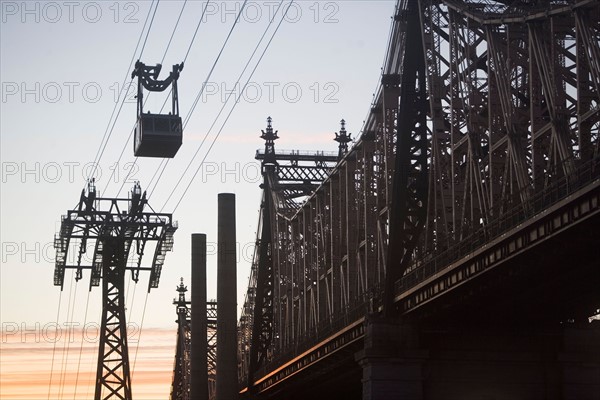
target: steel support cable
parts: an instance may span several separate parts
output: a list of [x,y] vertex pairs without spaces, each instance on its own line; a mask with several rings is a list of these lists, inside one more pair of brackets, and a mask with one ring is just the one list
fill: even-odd
[[[65,351],[65,346],[63,346],[62,357],[62,363],[60,369],[60,375],[58,387],[58,395],[60,396],[61,389],[63,384],[64,367],[65,359],[64,361]],[[69,290],[69,296],[67,308],[67,318],[68,320],[69,311],[71,307],[72,289],[73,283],[73,270],[71,270],[71,276]],[[53,373],[56,348],[56,344],[58,341],[57,337],[55,334],[54,342],[54,346],[52,364],[51,371],[50,384],[48,396],[50,396],[51,384]],[[59,325],[58,322],[60,318],[60,299],[62,299],[62,289],[59,301],[59,310],[57,314],[56,326],[58,330]]]
[[[97,363],[95,363],[93,357],[92,360],[89,365],[89,371],[88,375],[94,377],[92,378],[92,382],[91,386],[90,384],[87,385],[87,389],[85,399],[89,399],[93,398],[90,395],[90,391],[93,387],[95,390],[95,376],[94,372],[96,367],[97,367]],[[100,326],[98,329],[98,339],[100,336]],[[100,318],[97,319],[101,319],[101,316]]]
[[[245,0],[231,29],[207,78],[202,87],[201,91],[196,98],[184,123],[184,129],[187,124],[208,81],[229,39],[234,28],[237,23],[247,1]],[[292,0],[289,4],[269,40],[256,64],[243,87],[242,92],[246,87],[259,65],[266,52],[285,17],[293,1]],[[187,192],[204,161],[210,152],[213,146],[236,106],[237,101],[230,111],[210,146],[199,167],[194,174],[190,182],[175,207],[177,208]],[[138,337],[134,359],[132,366],[132,376],[135,371],[139,346],[141,339],[141,333],[145,316],[148,296],[148,291],[146,293],[140,328],[140,337]],[[267,27],[260,40],[239,77],[237,81],[238,83],[260,45],[273,20],[272,18]],[[206,138],[219,117],[225,106],[223,106],[205,137]],[[227,97],[225,104],[226,105],[233,92]],[[157,184],[162,174],[162,172],[157,180]],[[283,2],[282,0],[277,11]],[[188,167],[193,160],[193,157]]]
[[[130,321],[132,316],[134,301],[136,292],[137,284],[136,282],[133,286],[133,292],[131,298],[131,302],[125,304],[128,304],[129,311],[129,315],[126,320],[126,321]],[[129,290],[129,285],[132,279],[129,279],[128,282],[128,288]],[[125,300],[127,303],[127,298],[128,294],[126,294]]]
[[[239,103],[236,101],[226,117],[210,145],[200,164],[194,173],[184,192],[179,199],[172,212],[174,213],[185,196],[203,164],[221,133],[232,113]],[[275,35],[279,29],[290,7],[294,0],[292,0],[288,5],[274,31],[262,52],[253,69],[249,75],[240,93],[243,93],[263,58],[271,43]],[[227,98],[225,105],[227,102],[233,93],[232,91]],[[205,137],[205,139],[210,131],[210,128]],[[165,207],[167,202],[164,203],[163,208]],[[221,110],[221,112],[224,108],[224,105]]]
[[125,290],[125,294],[124,298],[127,305],[128,304],[129,292],[132,279],[127,279],[127,286]]
[[[150,190],[150,195],[152,195],[163,173],[165,168],[168,163],[168,160],[163,159],[162,158],[160,163],[156,169],[151,179],[148,183],[148,188],[150,188],[151,187],[153,182],[154,182],[154,186]],[[158,174],[158,178],[156,182],[154,180],[157,176]],[[162,172],[161,170],[162,167]],[[159,173],[160,170],[160,175]]]
[[[137,359],[138,352],[141,339],[141,334],[144,322],[148,299],[149,291],[146,291],[144,304],[139,330],[139,335],[137,339],[135,354],[134,355],[134,359],[131,370],[131,376],[132,378],[135,371],[135,367]],[[150,207],[155,214],[156,212],[151,208],[153,207]],[[134,289],[135,291],[135,286]]]
[[160,63],[161,65],[163,64],[166,57],[166,55],[170,47],[171,43],[179,24],[182,15],[187,3],[187,0],[185,0],[178,17],[174,28],[172,32],[164,53]]
[[54,364],[56,349],[56,344],[57,342],[56,337],[58,330],[58,325],[60,313],[62,298],[62,289],[59,294],[58,308],[55,325],[55,340],[54,340],[52,356],[51,367],[49,382],[48,391],[48,395],[47,399],[50,400],[50,397],[52,385],[52,380],[54,368]]
[[213,72],[232,34],[234,29],[239,21],[241,15],[247,3],[247,0],[244,1],[228,34],[217,56],[217,57],[210,70],[206,80],[203,82],[202,87],[200,91],[192,104],[192,105],[188,114],[183,122],[183,130],[186,126],[197,105],[204,91],[205,87]]
[[[197,34],[202,21],[204,20],[204,16],[210,0],[208,0],[202,12],[202,14],[197,25],[191,41],[184,58],[184,64],[188,57]],[[169,160],[161,159],[159,166],[156,170],[147,186],[150,187],[155,178],[163,163],[168,163]],[[161,112],[164,107],[166,103],[166,99],[161,108]],[[154,190],[153,188],[151,194]],[[136,159],[137,162],[137,156]]]
[[[247,0],[245,0],[241,7],[231,28],[206,78],[203,82],[202,86],[193,103],[186,117],[183,122],[183,130],[185,130],[194,111],[215,68],[232,34],[234,29],[237,24],[247,2]],[[154,186],[150,192],[151,197],[160,180],[169,162],[169,159],[163,164],[162,160],[157,169],[157,172],[163,166],[161,171]],[[206,135],[205,137],[193,156],[185,170],[175,186],[175,189],[179,184],[183,176],[187,171],[201,148],[206,138]],[[156,175],[156,171],[152,179],[153,180]],[[171,194],[167,200],[168,201],[172,195],[172,191]],[[270,20],[269,27],[272,22]]]
[[[91,291],[88,291],[85,309],[84,318],[81,335],[81,342],[78,359],[76,376],[73,400],[77,399],[76,398],[77,391],[79,380],[80,367],[85,338],[85,330],[87,322],[87,318],[89,307],[89,303]],[[73,320],[74,308],[74,302],[73,305],[73,310],[71,314],[71,321]],[[90,370],[90,374],[92,373],[94,364],[91,363],[92,367]],[[59,396],[64,398],[64,389],[63,394]],[[69,348],[67,348],[67,360],[68,358],[68,352]],[[133,296],[135,296],[135,286],[134,288],[134,292]],[[89,395],[89,386],[88,389],[88,393],[86,397]],[[130,312],[130,318],[131,316],[131,310]],[[127,291],[129,288],[128,284]]]
[[[92,172],[87,177],[88,180],[95,175],[98,163],[99,163],[112,133],[126,98],[126,92],[113,122],[113,118],[118,103],[116,103],[109,119],[106,129],[95,157]],[[135,59],[136,59],[135,54],[136,54],[143,36],[145,28],[148,22],[154,1],[152,0],[152,2],[149,9],[137,43],[128,67],[126,75],[123,81],[123,84],[119,93],[119,99],[127,86],[126,84],[128,77]],[[146,43],[160,0],[157,0],[148,29],[146,32],[146,36],[139,56],[140,58],[143,53]],[[111,128],[111,120],[113,123]]]
[[[182,63],[185,63],[188,57],[195,40],[201,24],[204,19],[205,13],[210,2],[210,0],[205,5],[198,23],[187,50],[184,58]],[[135,159],[132,165],[122,183],[116,196],[117,198],[123,188],[125,183],[129,177],[134,167],[137,163],[138,156]],[[127,147],[135,129],[135,123],[132,129],[118,159],[117,163],[119,163]],[[165,161],[166,160],[162,159],[150,182],[151,183],[154,179],[158,171]],[[166,98],[161,107],[159,114],[163,110],[167,102],[169,94],[172,92],[172,87],[168,93]],[[163,62],[169,47],[168,45],[163,56]],[[107,188],[114,173],[114,169],[107,184]],[[179,23],[179,17],[177,23]],[[174,29],[173,35],[175,31]]]
[[[126,321],[131,321],[133,311],[133,307],[136,291],[137,285],[137,281],[133,287],[133,292],[131,298],[131,304],[129,301],[129,294],[131,283],[133,279],[127,279],[127,285],[124,298],[125,304],[128,305],[129,310],[129,314],[126,318]],[[135,257],[135,252],[130,252],[128,255],[128,260],[125,262],[131,265],[136,264]],[[117,196],[118,198],[118,193]],[[132,245],[133,247],[133,242]],[[132,273],[133,275],[133,270]]]
[[[283,15],[274,32],[262,53],[258,61],[247,80],[244,86],[244,90],[252,76],[260,63],[274,36],[277,32],[289,8],[293,2],[292,0],[288,6],[288,7]],[[139,347],[141,340],[141,335],[146,309],[148,296],[148,292],[146,292],[146,296],[142,316],[139,332],[140,330],[140,335],[137,342],[136,347],[133,364],[132,365],[132,376],[135,371],[135,369]],[[230,116],[237,103],[236,102],[227,117],[213,141],[209,149],[202,162],[204,162],[204,160],[212,148],[215,142]],[[267,29],[261,38],[248,62],[244,68],[242,74],[246,69],[263,39],[268,29],[272,22],[271,20]],[[231,30],[221,51],[219,54],[219,58],[225,45],[239,18],[246,2],[246,0],[241,8],[235,23]],[[195,176],[198,174],[199,167],[192,178],[192,181],[188,185],[177,205],[175,208],[177,208],[183,197],[189,188]],[[189,114],[190,117],[193,112],[195,106],[193,106]],[[230,93],[225,103],[226,105],[232,93]],[[223,106],[221,111],[215,120],[214,124],[223,110]],[[212,68],[210,74],[216,64],[216,61]],[[238,77],[238,83],[241,77],[242,76]],[[186,123],[190,120],[187,118]],[[160,175],[157,181],[160,180]],[[283,0],[282,1],[279,6],[281,6]],[[205,84],[209,78],[208,76]],[[205,86],[204,83],[202,90]],[[280,8],[278,7],[277,11]],[[212,130],[212,125],[211,128]]]
[[[160,64],[163,64],[171,44],[174,36],[179,25],[180,20],[188,0],[185,0],[178,17],[165,50],[162,57]],[[136,121],[125,143],[117,160],[116,165],[118,166],[120,162],[132,136],[136,126],[137,122]],[[127,180],[137,161],[137,156],[134,162],[128,172],[116,196],[117,197],[123,188],[124,184]],[[104,192],[106,192],[115,173],[117,168],[113,169],[109,178],[106,185]],[[159,112],[160,113],[163,109],[172,90],[171,88]],[[145,105],[151,93],[149,93],[144,100],[144,105]]]
[[131,370],[131,375],[133,379],[133,374],[135,373],[135,369],[140,341],[141,343],[141,335],[144,322],[144,320],[147,304],[148,299],[149,291],[146,291],[145,298],[144,306],[143,309],[142,316],[139,328],[139,334],[137,339],[136,348],[134,356],[134,358]]
[[[131,283],[133,279],[127,279],[127,285],[124,298],[125,304],[128,305],[129,311],[129,315],[126,319],[126,321],[130,321],[133,309],[133,305],[137,286],[137,282],[134,286],[133,292],[131,298],[131,305],[129,302],[129,294]],[[135,252],[129,251],[128,258],[126,264],[128,263],[132,266],[135,262]],[[132,244],[133,247],[133,241]]]
[[[172,33],[160,63],[162,65],[164,62],[167,53],[180,21],[182,15],[188,0],[185,0]],[[171,87],[160,109],[159,113],[161,113],[165,106],[167,102],[169,96],[172,92],[172,87]],[[161,159],[159,166],[163,164],[164,160],[165,159]],[[136,165],[137,161],[137,156],[134,161],[133,165]],[[123,186],[122,185],[117,194],[121,191]],[[125,146],[126,147],[129,142],[129,138]],[[119,162],[123,152],[122,152],[118,162]],[[202,22],[203,15],[200,20]],[[151,182],[154,178],[154,175],[151,180]],[[129,172],[127,176],[129,176]],[[188,52],[189,54],[189,47]],[[184,62],[185,64],[185,57]],[[187,53],[186,56],[187,59]],[[192,41],[193,43],[193,38]]]
[[65,338],[65,343],[63,347],[63,363],[61,375],[61,381],[59,389],[59,398],[63,398],[64,394],[64,389],[66,378],[67,371],[66,369],[68,361],[71,340],[70,335],[72,332],[71,326],[70,326],[73,321],[73,316],[75,308],[78,283],[76,281],[74,290],[72,290],[73,283],[73,279],[71,278],[69,293],[69,299],[66,318],[67,334]]
[[245,0],[241,7],[232,26],[229,31],[227,36],[211,68],[207,77],[203,83],[202,87],[191,106],[190,110],[183,123],[184,130],[187,125],[202,95],[206,85],[212,74],[227,44],[236,26],[247,3],[247,0]]
[[77,371],[75,381],[75,386],[74,391],[73,400],[76,400],[76,396],[79,379],[80,368],[83,349],[84,344],[85,332],[87,322],[87,318],[89,307],[89,303],[91,291],[88,290],[87,298],[86,302],[84,318],[81,335],[81,342],[77,366]]
[[[108,136],[105,141],[97,161],[95,159],[93,172],[91,176],[94,176],[98,165],[105,150],[109,140],[112,135],[115,126],[118,118],[120,114],[126,98],[126,91],[118,111],[118,112],[108,133]],[[143,53],[149,34],[160,0],[157,0],[153,15],[145,37],[143,45],[139,55],[136,59],[140,59]],[[128,69],[128,75],[132,68],[133,62],[136,58],[134,53]],[[129,80],[129,85],[125,85],[125,83],[121,89],[121,92],[130,86],[133,80]],[[146,97],[145,101],[149,100]],[[110,127],[110,120],[109,125]]]
[[[228,102],[233,92],[231,92],[227,97],[217,116],[204,136],[202,141],[183,172],[160,210],[162,211],[183,179],[183,178],[191,166],[205,142],[208,136]],[[235,85],[239,84],[241,77],[246,70],[265,36],[274,19],[274,17],[284,1],[281,0],[272,18],[252,53],[237,80]],[[161,172],[155,185],[150,194],[151,196],[165,170],[167,165],[165,165]],[[193,110],[193,108],[190,113],[190,117]]]

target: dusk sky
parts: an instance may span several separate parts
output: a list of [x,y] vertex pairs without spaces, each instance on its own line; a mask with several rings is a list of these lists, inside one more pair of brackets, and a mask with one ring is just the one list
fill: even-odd
[[[253,156],[264,143],[259,137],[269,115],[279,133],[276,149],[337,151],[333,138],[343,117],[353,138],[358,136],[379,80],[395,1],[294,1],[262,1],[245,3],[238,1],[147,1],[131,2],[69,2],[1,1],[0,50],[1,95],[0,118],[2,179],[1,186],[1,224],[0,317],[2,324],[0,399],[88,399],[92,396],[97,352],[96,332],[100,322],[101,288],[88,292],[89,272],[77,283],[67,270],[63,292],[53,285],[54,257],[53,238],[60,225],[60,217],[75,206],[106,132],[110,137],[97,165],[95,177],[101,197],[126,197],[135,180],[149,193],[149,203],[155,211],[172,212],[179,224],[173,252],[167,254],[159,287],[147,294],[148,274],[143,274],[137,286],[126,278],[127,316],[130,327],[130,360],[136,361],[132,381],[134,399],[168,399],[175,346],[176,314],[172,303],[180,277],[190,284],[190,236],[194,231],[208,234],[208,297],[216,298],[216,261],[217,193],[235,192],[237,205],[238,273],[238,308],[242,306],[253,250],[260,203],[260,166]],[[163,61],[162,80],[174,64],[182,62],[190,49],[179,82],[180,114],[186,122],[182,149],[160,174],[165,163],[159,159],[135,159],[129,137],[136,120],[136,106],[130,74],[137,58],[149,66]],[[145,110],[159,112],[167,93],[150,94]],[[211,75],[210,71],[240,9],[240,18]],[[235,84],[273,16],[273,22],[240,81]],[[285,17],[254,74],[250,75],[286,9]],[[204,8],[206,13],[190,48],[190,44]],[[235,98],[239,101],[225,124]]]

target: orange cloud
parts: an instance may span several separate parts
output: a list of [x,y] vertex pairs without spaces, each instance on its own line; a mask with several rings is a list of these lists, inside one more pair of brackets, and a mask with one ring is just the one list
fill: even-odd
[[[17,332],[2,332],[0,367],[0,400],[43,400],[64,398],[78,400],[87,400],[93,396],[98,346],[97,340],[80,341],[87,336],[80,330],[73,330],[72,335],[62,335],[56,343],[41,334],[37,336],[33,334],[22,335]],[[141,334],[129,341],[129,354],[132,367],[132,391],[135,397],[146,400],[163,400],[169,397],[175,351],[176,335],[175,329],[158,329],[146,328]]]

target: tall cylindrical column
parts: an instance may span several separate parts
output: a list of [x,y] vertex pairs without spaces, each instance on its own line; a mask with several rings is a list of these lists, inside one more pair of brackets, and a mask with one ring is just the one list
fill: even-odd
[[191,291],[191,361],[190,398],[196,400],[208,400],[208,374],[207,309],[207,286],[206,282],[207,278],[206,269],[206,234],[192,234],[191,241],[192,286]]
[[237,365],[237,326],[236,310],[237,306],[236,299],[237,295],[236,284],[236,246],[235,195],[230,193],[220,193],[218,197],[218,248],[217,301],[217,361],[216,400],[236,400],[238,396]]

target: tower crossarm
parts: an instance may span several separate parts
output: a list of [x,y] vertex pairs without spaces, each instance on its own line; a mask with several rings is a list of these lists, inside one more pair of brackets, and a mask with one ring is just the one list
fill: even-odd
[[[62,218],[61,227],[55,238],[56,260],[54,285],[62,287],[64,280],[64,269],[88,269],[92,269],[91,286],[98,286],[102,250],[101,239],[105,237],[121,237],[125,242],[125,255],[129,256],[131,246],[136,248],[136,261],[131,265],[127,264],[126,269],[139,271],[144,270],[152,270],[151,288],[157,288],[160,275],[160,270],[164,262],[164,255],[173,248],[173,235],[177,228],[171,214],[165,213],[141,212],[132,214],[127,212],[131,199],[107,198],[94,198],[96,207],[89,209],[77,209],[69,210]],[[151,266],[145,267],[141,265],[143,250],[147,242],[156,242],[154,259]],[[85,253],[93,249],[91,257]],[[68,252],[77,252],[76,256]],[[80,257],[83,253],[87,257]],[[79,273],[78,279],[82,278]]]

